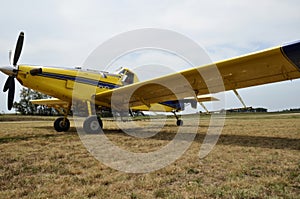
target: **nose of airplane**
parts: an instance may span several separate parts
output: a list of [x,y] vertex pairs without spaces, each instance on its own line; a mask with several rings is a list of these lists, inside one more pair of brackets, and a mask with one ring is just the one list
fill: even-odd
[[11,66],[0,66],[0,71],[9,76],[13,76],[17,75],[17,69],[15,67]]

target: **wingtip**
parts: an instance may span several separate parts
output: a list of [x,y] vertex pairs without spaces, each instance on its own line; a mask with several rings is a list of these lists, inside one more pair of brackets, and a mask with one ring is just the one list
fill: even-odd
[[284,56],[292,63],[297,67],[300,72],[300,41],[296,41],[285,45],[281,47],[281,50]]

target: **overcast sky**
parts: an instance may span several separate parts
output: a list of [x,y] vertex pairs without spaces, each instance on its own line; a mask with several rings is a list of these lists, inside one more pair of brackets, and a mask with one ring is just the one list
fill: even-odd
[[[285,1],[279,0],[263,0],[241,1],[237,0],[219,1],[202,1],[198,0],[192,1],[137,0],[133,1],[103,1],[95,0],[75,1],[53,0],[35,1],[31,0],[21,1],[12,0],[8,1],[1,0],[0,15],[0,65],[8,65],[8,50],[13,49],[20,30],[25,31],[25,43],[19,63],[64,66],[81,66],[89,54],[99,45],[114,36],[123,32],[141,28],[159,28],[172,30],[187,36],[203,47],[214,61],[232,57],[279,45],[300,39],[300,3],[296,0]],[[283,82],[238,90],[248,106],[264,107],[270,110],[279,110],[300,107],[300,80]],[[227,107],[232,108],[242,106],[232,92],[227,93]],[[7,93],[0,93],[0,112],[7,112],[6,103]],[[0,84],[3,85],[7,77],[0,73]],[[17,101],[19,93],[17,89],[16,94]]]

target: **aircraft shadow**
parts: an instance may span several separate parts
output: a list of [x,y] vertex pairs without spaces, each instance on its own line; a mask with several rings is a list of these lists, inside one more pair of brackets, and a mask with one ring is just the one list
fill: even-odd
[[[22,141],[26,141],[34,139],[48,139],[58,137],[60,137],[72,134],[77,135],[77,132],[75,127],[71,127],[69,131],[68,132],[64,132],[58,133],[59,132],[54,132],[50,134],[43,134],[25,135],[12,136],[4,137],[0,137],[0,144],[16,142]],[[45,126],[41,127],[35,127],[33,128],[40,129],[49,129],[49,132],[54,131],[52,126]]]
[[50,138],[62,136],[62,134],[34,134],[36,135],[22,136],[18,136],[4,137],[0,138],[0,144],[15,142],[22,141],[27,141],[33,139],[41,139],[39,138],[48,139]]
[[[218,140],[217,145],[230,145],[235,146],[252,147],[256,147],[274,149],[283,149],[296,150],[300,150],[300,139],[285,138],[277,137],[258,136],[244,135],[222,135],[221,133]],[[177,133],[163,131],[147,139],[164,140],[172,141]],[[125,133],[124,133],[120,130],[104,130],[105,135],[106,134],[118,134],[122,136],[130,136]],[[202,143],[206,135],[207,134],[196,133],[194,141],[197,142]],[[181,135],[179,139],[186,139],[182,136]],[[191,134],[186,137],[188,137],[192,136]],[[186,133],[184,134],[188,134],[190,133]]]
[[300,150],[300,139],[285,138],[273,137],[259,136],[239,135],[221,135],[218,141],[218,144],[225,145],[232,145],[248,147],[256,147],[274,149],[285,149],[296,150]]
[[[285,138],[279,137],[256,136],[246,135],[233,135],[221,134],[218,140],[217,145],[227,145],[249,147],[256,147],[274,149],[283,149],[296,150],[300,150],[300,139]],[[8,143],[13,142],[23,141],[40,138],[45,139],[69,135],[77,135],[77,130],[75,127],[71,127],[69,131],[60,133],[54,132],[50,134],[37,134],[26,136],[0,137],[0,144]],[[174,139],[176,132],[165,131],[163,130],[155,135],[145,139],[163,140],[170,141]],[[119,129],[104,129],[104,134],[116,134],[119,136],[130,136],[125,133]],[[183,133],[189,136],[195,136],[194,141],[197,142],[202,143],[204,139],[206,134],[198,133],[196,135],[189,133]],[[44,126],[42,127],[34,127],[41,129],[48,129],[53,131],[53,126]],[[184,136],[179,136],[179,139],[184,140]],[[147,133],[146,131],[142,133]]]
[[[67,134],[77,134],[77,130],[76,127],[70,127],[70,129],[66,132],[62,132],[60,133]],[[53,126],[41,126],[39,127],[35,127],[33,128],[39,129],[43,129],[51,131],[55,131],[53,132],[58,133],[54,130]]]

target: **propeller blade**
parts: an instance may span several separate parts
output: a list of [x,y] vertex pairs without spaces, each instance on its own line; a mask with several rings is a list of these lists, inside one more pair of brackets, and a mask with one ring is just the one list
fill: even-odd
[[9,50],[9,63],[11,66],[12,62],[12,50]]
[[15,50],[13,62],[13,66],[16,66],[18,61],[21,54],[22,49],[23,45],[24,37],[24,32],[20,32],[17,42]]
[[8,107],[8,110],[11,110],[13,105],[14,100],[15,88],[15,82],[13,78],[12,80],[9,88],[8,95],[8,99],[7,103]]
[[9,76],[6,81],[3,89],[3,92],[5,92],[9,89],[11,84],[13,84],[10,82],[14,81],[14,77],[10,76]]

